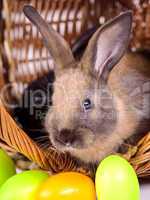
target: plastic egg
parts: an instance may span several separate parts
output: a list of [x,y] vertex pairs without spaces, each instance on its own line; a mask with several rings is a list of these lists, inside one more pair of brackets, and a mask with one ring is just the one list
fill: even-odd
[[16,172],[15,166],[13,162],[10,157],[6,154],[6,152],[1,149],[0,150],[0,186],[9,178],[15,174]]
[[96,175],[96,191],[98,198],[98,200],[139,200],[140,198],[140,193],[138,180],[135,172],[131,165],[123,158],[119,156],[115,155],[111,155],[104,159],[100,164],[97,170]]
[[63,172],[65,173],[61,173],[52,176],[43,183],[38,190],[37,194],[35,199],[38,200],[96,200],[96,196],[95,187],[93,181],[88,177],[82,174],[75,172]]
[[35,197],[35,192],[41,183],[47,179],[48,178],[48,174],[45,172],[37,170],[33,170],[29,171],[26,171],[22,173],[15,175],[9,179],[1,186],[0,191],[0,200],[35,200],[34,195]]

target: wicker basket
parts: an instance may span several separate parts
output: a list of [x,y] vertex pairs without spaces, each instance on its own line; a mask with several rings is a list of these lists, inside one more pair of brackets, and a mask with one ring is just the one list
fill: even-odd
[[[45,47],[43,46],[40,35],[37,31],[23,15],[22,9],[25,4],[32,4],[52,26],[65,37],[71,46],[79,36],[89,28],[99,24],[103,24],[107,20],[127,9],[132,9],[134,14],[133,33],[131,44],[131,49],[150,49],[150,25],[148,22],[150,18],[150,4],[148,0],[142,0],[138,1],[130,0],[83,0],[49,0],[45,1],[41,0],[0,0],[0,26],[1,30],[0,37],[0,88],[10,83],[10,86],[5,93],[10,102],[20,98],[25,87],[32,81],[44,75],[53,67],[53,63]],[[92,174],[86,168],[85,166],[78,166],[74,159],[67,155],[61,154],[54,149],[51,149],[51,156],[42,150],[31,140],[27,136],[17,125],[5,110],[2,104],[0,106],[1,111],[0,116],[1,123],[0,132],[0,140],[12,147],[26,156],[30,159],[35,161],[43,168],[52,170],[54,173],[63,170],[72,170],[83,171],[89,174]],[[127,153],[124,155],[133,165],[140,177],[146,177],[150,175],[150,135],[148,134],[135,146],[129,148]],[[13,134],[9,132],[10,127],[15,127]],[[8,125],[2,127],[2,122]],[[17,136],[15,136],[15,131],[17,131]],[[29,146],[26,145],[28,142]]]
[[49,69],[53,67],[53,64],[47,50],[43,45],[40,35],[36,29],[25,17],[22,11],[24,4],[30,4],[37,8],[43,17],[59,32],[65,37],[70,44],[82,33],[89,27],[94,25],[94,24],[98,23],[98,9],[99,1],[97,0],[90,2],[89,0],[85,1],[79,0],[49,0],[45,1],[41,0],[20,0],[13,1],[8,0],[4,0],[2,9],[4,12],[3,25],[3,29],[2,38],[3,36],[2,47],[4,52],[3,57],[3,63],[5,63],[4,67],[7,72],[7,78],[6,82],[10,82],[15,84],[12,84],[12,92],[15,97],[19,97],[27,83],[41,76],[49,71]]
[[[70,154],[66,153],[62,153],[58,152],[58,150],[51,146],[47,149],[43,148],[42,146],[38,146],[33,140],[29,138],[25,132],[20,128],[8,113],[5,109],[1,101],[0,102],[0,121],[1,125],[0,130],[0,146],[5,149],[11,153],[15,151],[19,152],[24,155],[31,160],[38,164],[42,169],[50,171],[51,173],[55,173],[63,171],[76,171],[81,172],[92,177],[96,176],[95,175],[96,166],[86,166],[85,164],[77,162]],[[150,132],[135,146],[129,146],[128,151],[124,154],[120,154],[130,162],[136,171],[137,175],[140,177],[150,177]]]
[[2,30],[0,39],[1,43],[0,45],[1,49],[0,60],[1,79],[0,86],[2,86],[6,83],[11,83],[11,87],[9,87],[9,95],[12,97],[19,98],[28,83],[48,72],[49,69],[53,67],[52,61],[46,49],[43,45],[40,35],[36,29],[25,17],[22,11],[24,4],[32,4],[41,14],[56,30],[62,34],[71,45],[79,36],[89,28],[100,23],[101,25],[107,20],[127,9],[132,9],[134,13],[134,21],[133,38],[130,46],[134,49],[141,48],[148,49],[150,46],[150,26],[148,22],[150,17],[150,4],[148,0],[140,0],[138,5],[135,0],[109,0],[105,1],[93,0],[49,0],[45,1],[41,0],[0,0],[0,25]]

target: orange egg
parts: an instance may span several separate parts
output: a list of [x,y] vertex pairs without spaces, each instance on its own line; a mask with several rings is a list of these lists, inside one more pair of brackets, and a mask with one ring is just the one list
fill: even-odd
[[93,181],[88,177],[82,174],[75,172],[63,172],[65,173],[60,173],[52,176],[45,181],[40,187],[37,192],[36,197],[35,199],[38,200],[96,200],[96,196],[95,187]]

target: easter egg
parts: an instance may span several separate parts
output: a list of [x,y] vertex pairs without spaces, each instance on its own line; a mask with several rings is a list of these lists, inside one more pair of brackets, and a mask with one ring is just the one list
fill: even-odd
[[96,175],[96,181],[95,179],[96,185],[96,191],[98,198],[98,200],[139,200],[140,198],[140,193],[138,180],[135,172],[131,165],[130,165],[128,161],[121,157],[116,155],[112,155],[107,157],[100,163],[100,164],[97,170]]
[[16,172],[15,166],[13,162],[10,157],[6,154],[6,152],[1,149],[0,150],[0,186],[9,178],[15,174]]
[[88,177],[82,174],[75,172],[63,172],[65,173],[60,173],[52,176],[45,181],[39,188],[35,199],[38,200],[96,200],[96,196],[95,187],[93,181]]
[[34,194],[40,184],[48,178],[48,174],[45,172],[38,170],[32,170],[30,171],[26,171],[22,173],[15,175],[9,179],[1,186],[0,191],[0,200],[35,200],[34,198],[35,194]]

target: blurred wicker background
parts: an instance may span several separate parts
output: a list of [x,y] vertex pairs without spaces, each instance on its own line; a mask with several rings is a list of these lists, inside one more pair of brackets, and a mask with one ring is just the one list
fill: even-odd
[[128,9],[132,9],[134,13],[133,38],[131,45],[133,50],[141,48],[150,48],[150,22],[150,4],[148,0],[142,0],[138,1],[134,0],[45,0],[47,1],[39,0],[0,0],[0,26],[1,30],[0,41],[1,54],[0,57],[0,63],[1,77],[0,86],[4,85],[4,83],[12,83],[8,90],[11,97],[19,98],[26,84],[48,72],[49,69],[53,67],[53,64],[48,52],[42,43],[40,35],[37,30],[25,17],[22,11],[23,6],[26,4],[30,4],[37,8],[37,9],[41,14],[56,30],[62,34],[71,45],[79,36],[89,28],[100,23],[101,25],[108,19],[118,14],[122,11]]
[[[0,77],[0,89],[10,82],[10,86],[4,91],[3,95],[7,96],[8,100],[11,101],[20,99],[24,89],[30,82],[46,74],[49,70],[53,68],[53,63],[51,58],[43,44],[40,35],[36,29],[25,17],[22,10],[24,5],[29,4],[34,6],[40,13],[53,27],[57,31],[64,36],[71,46],[72,46],[76,39],[90,28],[102,24],[110,18],[115,16],[126,9],[132,9],[134,16],[132,40],[130,46],[133,51],[142,49],[143,50],[150,50],[150,0],[73,0],[4,0],[0,0]],[[150,174],[150,146],[149,144],[150,140],[149,133],[137,146],[137,148],[131,148],[125,156],[131,161],[141,176],[146,176]]]
[[40,35],[37,30],[25,17],[22,11],[23,6],[26,4],[30,4],[37,8],[37,9],[46,20],[52,24],[53,28],[62,34],[67,40],[70,44],[82,33],[90,26],[94,24],[98,23],[99,16],[99,8],[98,10],[99,1],[91,1],[73,0],[49,0],[45,1],[41,0],[17,0],[13,1],[9,0],[3,0],[2,3],[2,11],[3,15],[2,18],[3,22],[2,35],[2,46],[3,52],[2,57],[5,76],[5,81],[8,82],[18,83],[13,85],[11,89],[15,97],[19,97],[27,83],[41,76],[54,66],[46,49],[43,45]]

